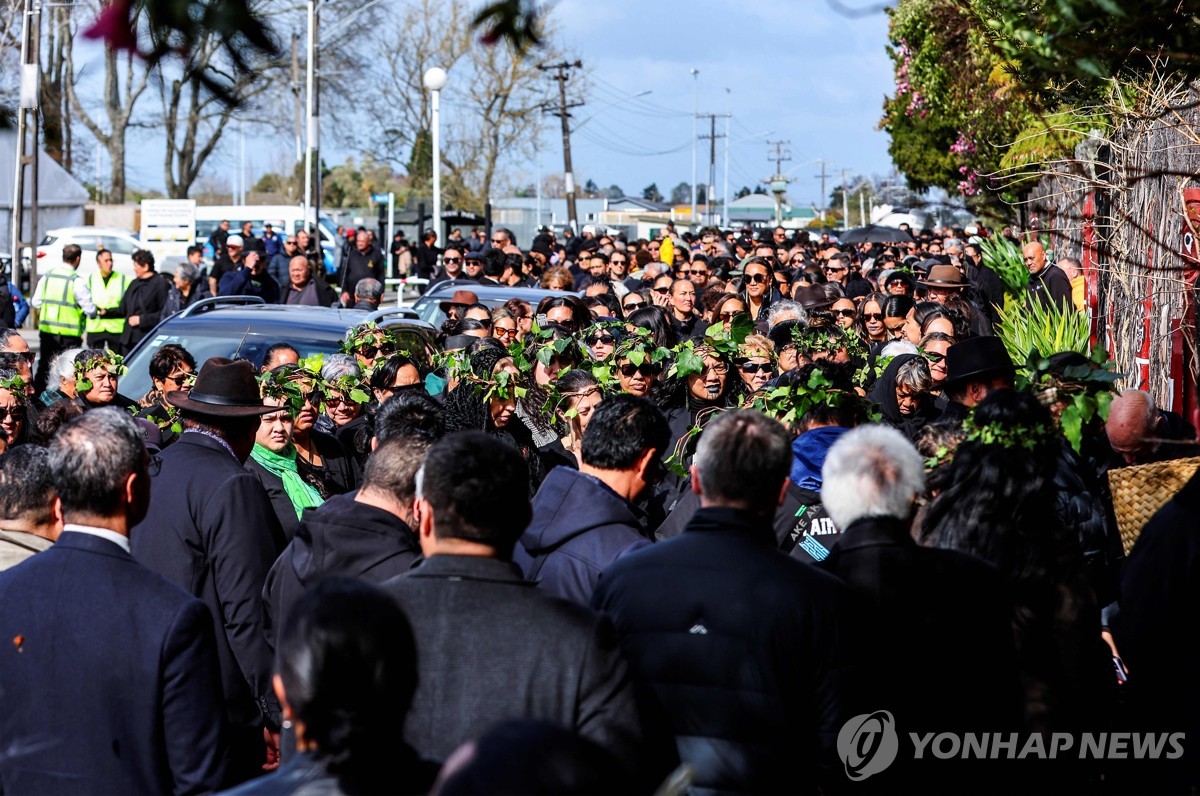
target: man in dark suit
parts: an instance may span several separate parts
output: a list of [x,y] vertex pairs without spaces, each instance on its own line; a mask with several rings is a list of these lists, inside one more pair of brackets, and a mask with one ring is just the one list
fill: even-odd
[[225,741],[220,678],[211,618],[205,605],[133,560],[129,552],[131,529],[144,517],[150,498],[151,475],[140,429],[126,412],[104,407],[82,415],[63,427],[51,444],[49,464],[66,525],[56,545],[0,575],[0,766],[0,791],[5,794],[154,793],[208,793],[222,785]]
[[463,432],[443,438],[430,449],[418,474],[414,521],[426,560],[413,570],[384,584],[411,621],[418,648],[418,687],[406,724],[405,738],[423,757],[441,760],[489,726],[505,719],[537,719],[555,722],[630,759],[638,748],[642,734],[627,670],[609,628],[588,609],[548,595],[526,582],[511,561],[513,549],[530,519],[527,466],[517,450],[482,432]]
[[[979,773],[997,764],[986,761],[915,760],[909,734],[1017,731],[1021,729],[1022,697],[1012,631],[1013,611],[1004,577],[991,564],[957,551],[919,546],[909,532],[917,497],[924,492],[923,461],[912,444],[895,429],[871,424],[845,433],[830,449],[822,469],[821,502],[841,534],[819,567],[839,577],[853,592],[841,631],[847,658],[854,663],[851,715],[887,710],[894,718],[902,741],[896,764],[878,776],[882,792],[908,790],[957,793],[981,789]],[[993,771],[982,780],[997,785],[1003,772]]]
[[262,590],[268,571],[283,547],[283,534],[269,498],[257,476],[242,467],[253,446],[260,415],[277,408],[263,406],[251,363],[214,357],[204,364],[191,392],[169,391],[165,398],[179,409],[184,432],[163,454],[161,471],[154,479],[156,491],[145,520],[133,533],[133,555],[141,562],[204,602],[212,613],[221,668],[225,710],[230,727],[231,782],[242,781],[277,763],[279,708],[271,689],[272,657],[263,632]]
[[622,557],[603,572],[591,603],[613,620],[634,677],[647,697],[648,716],[666,715],[681,760],[693,767],[696,791],[759,792],[808,792],[835,773],[834,743],[843,720],[837,623],[845,590],[836,579],[779,552],[772,523],[775,510],[783,498],[792,458],[789,433],[781,424],[754,410],[728,411],[709,423],[701,438],[692,469],[691,484],[702,504],[680,536]]

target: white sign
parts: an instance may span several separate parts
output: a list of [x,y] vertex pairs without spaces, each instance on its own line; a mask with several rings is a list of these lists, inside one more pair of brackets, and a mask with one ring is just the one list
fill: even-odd
[[192,200],[143,200],[141,204],[141,215],[140,238],[144,247],[152,252],[161,271],[167,259],[181,260],[186,257],[188,247],[194,245],[196,237],[196,202]]

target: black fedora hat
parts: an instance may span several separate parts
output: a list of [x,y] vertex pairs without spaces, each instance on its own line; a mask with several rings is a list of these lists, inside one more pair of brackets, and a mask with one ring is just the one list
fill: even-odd
[[222,417],[248,417],[276,411],[278,407],[264,406],[253,366],[248,361],[223,358],[210,358],[201,369],[191,391],[169,391],[165,396],[168,402],[182,410],[204,415]]
[[1015,375],[1015,367],[1001,339],[993,336],[968,338],[949,347],[945,355],[946,369],[945,385],[957,384],[972,379],[1006,376],[1012,379]]

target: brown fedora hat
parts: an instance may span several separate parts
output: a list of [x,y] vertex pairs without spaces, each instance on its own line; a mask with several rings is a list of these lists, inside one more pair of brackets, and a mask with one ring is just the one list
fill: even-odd
[[249,417],[275,411],[278,407],[264,406],[253,366],[248,361],[223,358],[210,358],[202,367],[192,389],[188,391],[172,391],[165,393],[166,400],[179,409],[205,415],[221,417]]
[[931,268],[926,279],[919,282],[922,286],[931,287],[954,288],[966,288],[966,283],[960,270],[952,265],[936,265]]
[[479,302],[477,294],[469,290],[456,290],[449,301],[444,301],[440,303],[441,310],[448,313],[450,307],[454,305],[470,306]]

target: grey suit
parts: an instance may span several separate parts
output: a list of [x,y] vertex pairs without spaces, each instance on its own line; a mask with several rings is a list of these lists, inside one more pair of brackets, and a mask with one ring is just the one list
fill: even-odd
[[406,740],[425,758],[443,760],[460,744],[480,735],[493,724],[506,719],[529,718],[557,722],[629,759],[641,740],[641,730],[630,679],[610,625],[588,609],[548,595],[523,580],[519,570],[509,562],[468,556],[438,555],[425,560],[413,570],[387,582],[384,587],[397,599],[411,622],[418,648],[419,683],[406,724]]

